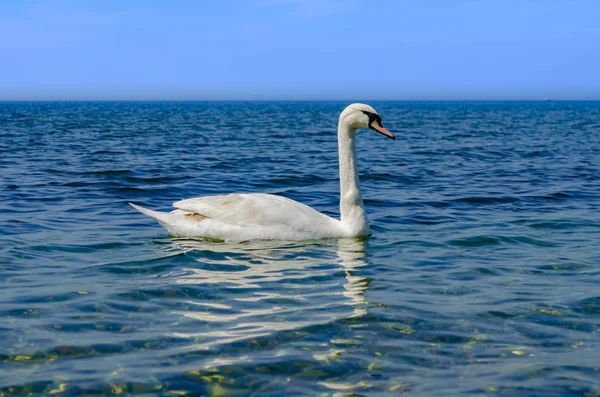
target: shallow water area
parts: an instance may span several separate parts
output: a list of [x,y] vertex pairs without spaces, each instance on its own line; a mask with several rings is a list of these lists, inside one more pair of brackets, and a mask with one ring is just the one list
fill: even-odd
[[130,201],[156,210],[169,210],[173,201],[196,196],[234,192],[263,192],[286,196],[337,218],[339,193],[336,135],[337,117],[348,102],[5,102],[0,108],[0,394],[218,396],[272,395],[373,396],[600,396],[600,374],[600,102],[371,102],[398,139],[394,142],[368,130],[358,132],[357,145],[362,188],[373,234],[367,238],[297,242],[259,241],[236,244],[168,238],[160,225],[126,205]]

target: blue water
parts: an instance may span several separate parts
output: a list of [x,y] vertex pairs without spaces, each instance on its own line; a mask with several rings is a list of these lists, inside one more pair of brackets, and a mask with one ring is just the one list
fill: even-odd
[[398,135],[395,142],[367,130],[359,132],[358,146],[361,181],[373,232],[369,238],[302,242],[251,242],[238,244],[170,239],[158,224],[127,206],[127,201],[166,211],[176,199],[233,192],[268,192],[295,199],[335,217],[338,213],[336,128],[338,114],[347,103],[325,102],[184,102],[91,103],[0,103],[0,395],[56,395],[272,396],[289,395],[326,396],[599,396],[600,387],[600,102],[373,102],[387,127]]

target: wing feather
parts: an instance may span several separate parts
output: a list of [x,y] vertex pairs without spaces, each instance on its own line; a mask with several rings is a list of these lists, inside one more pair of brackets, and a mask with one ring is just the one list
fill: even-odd
[[340,222],[305,205],[284,197],[268,194],[257,193],[255,194],[231,194],[227,195],[198,197],[175,202],[173,206],[180,210],[195,213],[227,223],[237,225],[254,225],[267,226],[284,225],[301,230],[308,230],[325,227],[338,226]]

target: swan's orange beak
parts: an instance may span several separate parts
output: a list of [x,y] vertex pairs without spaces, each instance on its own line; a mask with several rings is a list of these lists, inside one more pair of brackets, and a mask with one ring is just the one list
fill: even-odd
[[385,136],[390,138],[395,141],[395,136],[388,130],[380,124],[378,120],[375,120],[371,123],[370,128],[380,133]]

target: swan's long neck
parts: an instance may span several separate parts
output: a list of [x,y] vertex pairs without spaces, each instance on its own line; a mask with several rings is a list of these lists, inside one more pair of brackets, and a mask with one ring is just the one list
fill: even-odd
[[361,192],[357,163],[355,146],[356,130],[351,128],[345,123],[343,119],[339,119],[338,132],[339,165],[340,175],[340,206],[341,220],[344,225],[352,235],[364,235],[369,234],[369,229],[368,222]]

